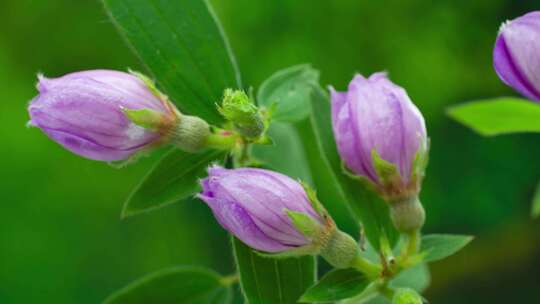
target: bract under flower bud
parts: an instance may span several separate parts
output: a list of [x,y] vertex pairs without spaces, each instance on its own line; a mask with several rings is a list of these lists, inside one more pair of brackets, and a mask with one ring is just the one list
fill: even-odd
[[538,51],[540,48],[540,11],[535,11],[505,23],[501,27],[494,47],[493,60],[495,70],[502,81],[530,99],[540,102],[540,55]]
[[243,135],[249,138],[258,138],[264,131],[264,125],[261,114],[258,109],[244,91],[239,90],[225,89],[223,100],[221,106],[217,108],[225,118],[233,123],[236,129]]
[[376,73],[367,78],[357,74],[349,85],[348,92],[338,92],[331,88],[333,129],[339,153],[346,166],[352,173],[370,182],[382,196],[389,200],[399,199],[415,195],[419,192],[427,157],[427,136],[424,120],[420,112],[412,102],[403,88],[392,83],[387,77],[385,73]]

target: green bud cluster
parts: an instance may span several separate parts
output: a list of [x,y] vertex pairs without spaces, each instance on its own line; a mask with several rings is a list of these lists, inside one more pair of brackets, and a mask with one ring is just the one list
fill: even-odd
[[244,136],[248,138],[257,138],[263,134],[265,128],[263,120],[259,110],[244,91],[238,90],[226,89],[224,95],[221,106],[218,107],[219,112],[228,120],[233,123],[236,130]]

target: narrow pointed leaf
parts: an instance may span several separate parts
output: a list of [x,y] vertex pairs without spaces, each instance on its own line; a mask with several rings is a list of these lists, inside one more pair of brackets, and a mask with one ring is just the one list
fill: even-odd
[[174,148],[165,155],[135,189],[126,202],[122,214],[123,217],[129,216],[148,211],[191,197],[201,189],[198,180],[206,175],[206,169],[210,164],[223,158],[225,154],[225,151],[213,150],[207,150],[196,154],[184,152]]
[[540,104],[524,99],[509,97],[505,97],[488,100],[475,101],[452,107],[448,110],[448,115],[454,119],[484,136],[492,136],[510,133],[535,132],[540,132]]
[[220,275],[210,270],[192,267],[180,267],[163,270],[146,276],[130,284],[112,295],[104,301],[104,304],[148,304],[152,303],[167,304],[176,304],[180,303],[191,304],[224,304],[231,303],[232,299],[232,293],[230,288]]
[[317,302],[318,303],[328,303],[353,297],[363,292],[369,284],[370,282],[364,274],[354,269],[336,269],[329,272],[325,275],[313,286],[308,289],[301,297],[300,302],[307,303]]
[[261,256],[237,239],[233,238],[233,243],[235,258],[240,276],[240,280],[246,303],[253,304],[290,304],[297,303],[297,301],[307,288],[315,283],[316,277],[316,261],[314,257],[308,256],[297,258],[288,258],[276,259]]
[[430,235],[422,236],[421,252],[425,253],[424,262],[431,262],[443,259],[457,252],[467,245],[467,244],[473,240],[473,236],[457,235],[434,234]]
[[224,88],[240,88],[240,79],[234,58],[222,29],[208,2],[204,0],[184,0],[180,1],[164,0],[103,0],[110,17],[130,46],[155,78],[158,85],[182,111],[202,118],[213,124],[219,124],[223,121],[214,104],[220,101]]

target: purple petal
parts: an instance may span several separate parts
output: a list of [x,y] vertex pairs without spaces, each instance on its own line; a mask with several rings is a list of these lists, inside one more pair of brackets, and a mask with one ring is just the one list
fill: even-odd
[[379,180],[372,159],[372,151],[376,150],[381,158],[397,166],[403,181],[407,182],[411,174],[411,166],[419,147],[425,146],[426,136],[425,124],[422,115],[410,99],[404,89],[394,84],[387,78],[386,73],[376,73],[367,78],[357,74],[349,84],[348,93],[338,93],[331,89],[333,127],[337,145],[340,155],[350,169],[356,173],[367,177],[377,184]]
[[142,80],[130,74],[114,71],[96,70],[69,74],[59,78],[48,79],[39,74],[37,87],[40,93],[37,97],[32,100],[28,108],[30,119],[29,125],[41,128],[54,140],[65,139],[58,142],[77,154],[96,160],[116,160],[123,155],[130,155],[156,141],[161,135],[156,132],[140,127],[128,120],[122,109],[150,109],[163,112],[169,112],[160,99],[154,95]]
[[208,204],[217,220],[224,228],[248,245],[258,250],[269,252],[280,252],[292,248],[292,247],[284,245],[277,241],[268,237],[265,233],[263,233],[250,217],[249,213],[238,204],[230,201],[217,198],[211,198],[201,195],[200,198]]
[[300,245],[305,244],[306,240],[296,229],[284,211],[286,207],[285,200],[289,200],[294,201],[295,198],[288,195],[288,192],[282,193],[282,197],[278,194],[283,190],[276,182],[262,176],[258,176],[254,174],[247,174],[238,171],[243,169],[237,169],[231,174],[227,174],[218,180],[214,180],[214,176],[210,178],[211,187],[219,196],[238,203],[249,213],[254,221],[264,224],[258,227],[274,239],[289,240],[287,244]]
[[339,154],[348,168],[358,175],[368,176],[368,172],[363,165],[363,158],[358,155],[360,144],[352,125],[352,120],[347,102],[347,93],[338,92],[331,88],[332,116],[332,125]]
[[532,85],[521,70],[517,65],[513,55],[510,51],[503,35],[500,35],[497,39],[494,51],[494,68],[497,74],[503,82],[512,87],[523,95],[534,100],[540,100],[540,95]]
[[234,169],[230,170],[215,166],[209,169],[209,177],[201,181],[203,190],[199,196],[211,207],[219,223],[249,245],[260,250],[276,252],[295,247],[306,245],[308,241],[295,227],[286,213],[286,209],[306,213],[323,223],[321,218],[313,209],[302,186],[287,176],[267,170],[248,168]]
[[116,161],[125,159],[136,152],[136,149],[132,150],[117,150],[102,146],[89,140],[64,131],[45,128],[41,129],[53,140],[57,142],[68,150],[74,153],[85,157],[91,159],[102,161]]

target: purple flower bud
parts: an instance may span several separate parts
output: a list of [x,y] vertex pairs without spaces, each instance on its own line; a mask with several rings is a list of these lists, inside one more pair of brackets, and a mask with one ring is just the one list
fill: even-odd
[[157,115],[162,115],[165,120],[175,121],[175,111],[166,100],[160,99],[143,80],[134,75],[121,72],[105,70],[95,70],[74,73],[50,80],[40,75],[37,87],[39,95],[32,100],[28,108],[31,119],[29,125],[39,127],[52,139],[71,151],[84,157],[96,160],[113,161],[125,159],[137,152],[157,142],[162,134],[161,130],[145,128],[131,121],[126,115],[126,110],[149,110]]
[[308,245],[311,241],[295,225],[288,213],[292,211],[304,215],[317,226],[324,226],[324,220],[315,210],[309,200],[305,190],[299,183],[284,175],[267,170],[250,168],[226,169],[219,167],[213,167],[208,170],[209,176],[201,181],[203,189],[199,196],[210,207],[219,223],[227,230],[248,245],[258,250],[275,253],[289,250]]
[[513,88],[526,97],[536,101],[540,101],[540,11],[535,11],[505,23],[501,27],[495,45],[493,57],[495,70],[502,81]]
[[356,75],[350,83],[347,92],[338,92],[331,88],[332,111],[333,129],[339,153],[346,166],[356,175],[365,177],[374,184],[388,198],[416,194],[419,190],[419,181],[423,171],[423,161],[416,161],[423,158],[427,153],[427,140],[425,124],[422,115],[410,99],[404,89],[391,82],[384,73],[376,73],[366,79],[361,75]]

